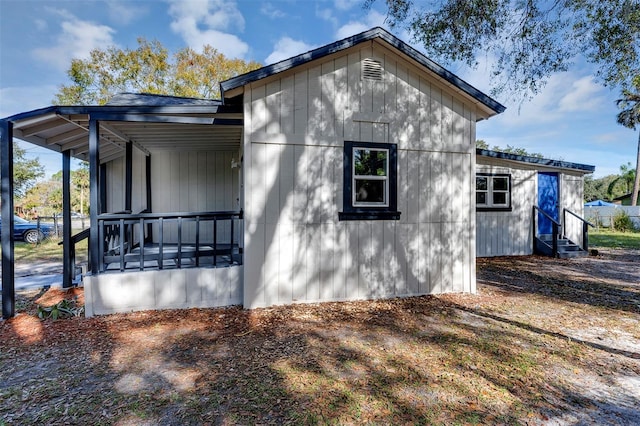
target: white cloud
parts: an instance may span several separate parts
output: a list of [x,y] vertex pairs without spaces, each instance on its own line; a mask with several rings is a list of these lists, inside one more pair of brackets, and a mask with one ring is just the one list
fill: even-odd
[[342,39],[378,26],[384,26],[385,16],[377,11],[371,10],[359,21],[351,21],[339,28],[336,34],[336,39]]
[[34,23],[37,31],[45,31],[48,27],[48,25],[46,21],[42,19],[35,19]]
[[266,3],[262,3],[260,10],[261,13],[271,19],[276,19],[285,17],[286,15],[284,12],[279,9],[276,8],[273,4],[269,2],[264,2]]
[[249,50],[249,46],[238,37],[228,31],[235,30],[240,32],[244,30],[245,21],[235,2],[231,2],[220,0],[170,0],[169,14],[173,19],[170,27],[176,34],[180,35],[187,44],[196,51],[201,51],[204,45],[210,45],[225,55],[232,57],[244,57]]
[[120,24],[126,25],[138,18],[148,13],[148,9],[144,6],[142,2],[133,2],[121,0],[107,0],[108,13],[111,20]]
[[330,8],[326,8],[328,9],[316,9],[315,13],[317,17],[321,19],[331,23],[334,27],[337,27],[339,22],[337,18],[334,14],[334,10]]
[[334,0],[334,4],[335,8],[339,10],[344,11],[348,10],[361,3],[361,1],[359,0]]
[[70,65],[71,59],[75,58],[80,59],[86,59],[89,55],[90,51],[97,48],[104,48],[114,45],[113,37],[115,30],[108,26],[81,20],[65,10],[51,10],[62,18],[61,26],[61,32],[54,39],[56,43],[52,46],[37,48],[32,51],[33,55],[38,59],[45,62],[55,68],[61,70],[66,70]]
[[292,39],[289,37],[283,37],[276,42],[273,52],[265,59],[265,64],[272,64],[306,52],[315,48],[317,46],[310,45],[302,41]]
[[592,76],[586,76],[573,81],[571,85],[569,93],[567,93],[560,99],[559,106],[560,111],[566,112],[583,111],[597,111],[604,100],[603,91],[603,87],[596,83]]

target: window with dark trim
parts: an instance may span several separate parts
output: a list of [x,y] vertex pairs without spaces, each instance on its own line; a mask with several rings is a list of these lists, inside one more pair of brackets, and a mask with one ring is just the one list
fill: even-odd
[[339,213],[339,220],[398,220],[401,213],[397,211],[397,144],[345,141],[344,152],[344,177],[343,200],[343,211]]
[[511,211],[511,176],[508,174],[494,174],[476,173],[476,210]]

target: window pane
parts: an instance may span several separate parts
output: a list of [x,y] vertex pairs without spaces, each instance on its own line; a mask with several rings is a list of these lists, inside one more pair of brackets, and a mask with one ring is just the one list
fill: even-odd
[[385,186],[386,180],[377,180],[355,179],[356,202],[371,203],[385,203],[386,201]]
[[496,205],[504,205],[507,203],[507,199],[506,195],[508,195],[504,192],[494,192],[493,195],[493,204]]
[[494,177],[493,180],[493,190],[500,191],[507,191],[508,189],[508,179],[505,177]]
[[476,203],[478,204],[482,204],[482,205],[486,204],[486,192],[477,192],[476,195]]
[[487,190],[487,178],[485,177],[476,177],[476,189],[479,190]]
[[387,176],[387,151],[366,149],[354,149],[354,170],[356,176],[365,176],[369,175],[378,176]]

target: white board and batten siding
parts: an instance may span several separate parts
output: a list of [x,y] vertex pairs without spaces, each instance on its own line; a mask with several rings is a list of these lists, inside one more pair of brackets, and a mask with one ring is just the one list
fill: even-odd
[[[562,208],[566,208],[584,218],[584,179],[582,174],[561,173],[560,182],[560,202]],[[566,214],[564,224],[566,236],[573,241],[581,245],[583,242],[583,234],[582,236],[583,223],[570,214]],[[559,213],[562,215],[562,211]]]
[[537,171],[533,168],[520,169],[498,164],[482,164],[483,160],[479,159],[476,168],[477,173],[500,174],[507,174],[511,176],[511,211],[476,211],[476,256],[481,257],[486,257],[512,255],[527,255],[532,253],[533,247],[532,220],[532,206],[537,203]]
[[[123,156],[106,163],[106,178],[107,202],[106,211],[110,213],[122,212],[125,208],[125,190],[126,174],[125,157]],[[134,146],[132,150],[132,212],[138,213],[146,208],[146,165],[145,154]]]
[[[475,161],[475,107],[396,54],[374,43],[366,43],[244,87],[245,240],[244,275],[244,307],[249,308],[289,303],[384,298],[448,292],[475,292],[475,248],[473,239],[475,215],[472,204]],[[399,221],[338,221],[338,214],[343,208],[343,141],[398,143],[398,210],[402,213]],[[368,58],[379,61],[384,71],[382,81],[361,80],[361,62]]]
[[89,317],[124,312],[165,309],[208,308],[242,304],[243,265],[222,268],[198,268],[144,271],[121,274],[102,274],[84,277],[85,299],[85,315]]
[[[173,212],[194,212],[239,211],[239,172],[237,168],[232,168],[232,160],[237,162],[240,157],[237,151],[164,151],[151,151],[152,207],[154,213]],[[164,243],[177,243],[178,235],[176,222],[164,224]],[[213,242],[213,226],[211,220],[200,224],[201,243]],[[185,222],[182,231],[182,242],[195,243],[195,222]],[[218,226],[217,242],[230,242],[229,221],[223,221]],[[236,224],[234,242],[241,240],[241,228]],[[158,227],[154,224],[154,239],[158,234]]]
[[[241,156],[238,151],[221,151],[217,150],[201,151],[191,151],[185,150],[175,151],[160,150],[151,152],[151,173],[152,209],[153,213],[237,211],[240,205],[239,170],[231,167],[232,161],[238,161]],[[107,163],[107,211],[113,213],[124,210],[125,202],[125,161],[123,157]],[[146,170],[145,155],[134,147],[133,152],[133,174],[132,213],[138,213],[146,209]],[[164,243],[177,243],[177,222],[166,222],[164,230]],[[192,244],[195,240],[195,222],[185,222],[182,231],[182,242]],[[219,223],[218,242],[230,242],[230,228],[227,221]],[[213,240],[213,226],[211,222],[202,222],[201,227],[202,243]],[[236,225],[234,241],[241,241],[241,227]],[[157,241],[158,227],[154,225],[154,237]]]

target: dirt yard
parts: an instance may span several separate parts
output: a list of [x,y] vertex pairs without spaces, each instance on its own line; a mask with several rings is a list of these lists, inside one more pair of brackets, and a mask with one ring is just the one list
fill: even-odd
[[535,256],[477,260],[479,295],[450,295],[382,301],[291,306],[247,311],[236,308],[132,313],[88,319],[82,317],[55,321],[38,319],[36,305],[51,305],[65,298],[82,297],[81,289],[67,295],[59,291],[21,294],[18,301],[20,314],[8,321],[0,321],[0,425],[61,424],[168,425],[201,424],[507,424],[548,425],[599,424],[640,425],[640,251],[607,250],[592,258],[557,260]]

